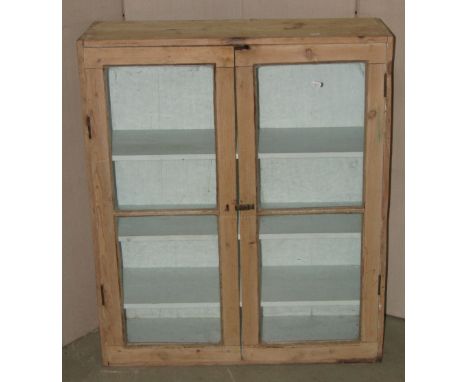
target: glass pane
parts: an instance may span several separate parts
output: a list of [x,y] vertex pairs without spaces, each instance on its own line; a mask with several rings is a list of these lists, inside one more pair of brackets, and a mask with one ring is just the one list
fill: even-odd
[[214,92],[213,67],[209,65],[174,65],[172,66],[150,66],[112,67],[108,69],[108,81],[112,143],[112,157],[114,168],[118,209],[212,208],[216,205],[216,176],[214,114]]
[[365,93],[365,63],[335,63],[331,64],[277,65],[259,66],[257,70],[259,130],[259,144],[258,155],[260,163],[260,203],[263,208],[305,207],[326,206],[353,206],[362,205],[364,127]]
[[262,313],[261,336],[263,342],[292,342],[312,340],[354,340],[359,338],[360,306],[360,279],[362,218],[360,214],[329,214],[323,215],[271,216],[260,217],[261,277],[261,303]]
[[217,220],[216,216],[172,216],[168,217],[124,217],[118,219],[118,236],[121,253],[123,298],[126,322],[127,341],[131,343],[148,342],[177,342],[181,343],[212,342],[219,342],[221,338],[218,239]]

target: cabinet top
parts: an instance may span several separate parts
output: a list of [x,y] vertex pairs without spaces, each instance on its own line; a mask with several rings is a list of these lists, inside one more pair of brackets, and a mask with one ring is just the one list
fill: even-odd
[[219,45],[254,44],[289,44],[312,43],[352,43],[385,42],[392,34],[385,24],[378,18],[342,18],[340,19],[306,19],[244,20],[154,21],[94,22],[80,38],[85,47],[130,46]]

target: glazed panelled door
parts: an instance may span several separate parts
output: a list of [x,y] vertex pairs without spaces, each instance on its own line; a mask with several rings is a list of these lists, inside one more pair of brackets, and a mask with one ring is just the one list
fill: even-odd
[[338,46],[332,50],[319,46],[253,47],[249,50],[236,52],[236,66],[240,183],[240,204],[250,206],[240,212],[241,269],[242,283],[243,355],[245,359],[262,362],[321,360],[347,358],[371,358],[377,356],[378,282],[380,262],[380,235],[384,131],[384,63],[371,55],[371,49],[355,46],[353,61],[348,58],[346,48]]
[[100,221],[96,228],[103,237],[106,247],[99,250],[103,329],[102,336],[105,357],[113,364],[132,356],[137,363],[154,362],[161,356],[161,363],[219,362],[239,360],[238,270],[235,204],[236,199],[233,49],[228,47],[216,48],[118,48],[100,49],[96,58],[92,53],[85,58],[90,117],[89,144],[91,155],[99,156],[93,163],[95,213]]

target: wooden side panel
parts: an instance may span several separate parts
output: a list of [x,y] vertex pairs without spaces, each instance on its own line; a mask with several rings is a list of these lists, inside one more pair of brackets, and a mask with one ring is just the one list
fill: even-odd
[[393,89],[391,89],[393,96],[391,177],[391,196],[389,217],[388,264],[387,292],[385,305],[387,314],[399,317],[405,317],[405,215],[404,211],[405,205],[405,0],[359,0],[359,16],[367,17],[370,15],[380,17],[391,30],[395,37],[389,35],[389,42],[392,46],[387,55],[387,62],[392,62],[393,72],[388,68],[389,79],[393,77]]
[[130,47],[118,48],[89,48],[85,49],[84,60],[86,68],[101,68],[107,65],[155,65],[159,64],[163,65],[180,64],[214,64],[220,67],[233,67],[233,60],[232,47]]
[[[83,140],[85,144],[86,166],[88,181],[87,183],[90,201],[90,207],[93,212],[94,210],[94,188],[91,179],[91,163],[92,159],[91,152],[92,145],[88,144],[89,135],[87,123],[89,108],[87,97],[88,94],[86,70],[84,68],[84,54],[83,41],[79,39],[76,43],[78,64],[79,69],[82,123]],[[95,225],[92,228],[93,244],[93,254],[95,266],[96,288],[96,300],[98,307],[101,305],[100,288],[100,265],[99,258],[96,254],[99,248],[98,237]],[[106,358],[105,351],[105,336],[103,335],[103,331],[100,327],[100,339],[103,358]],[[103,309],[98,308],[99,322],[102,322],[104,315]]]
[[217,171],[218,180],[217,185],[218,205],[219,209],[218,216],[218,224],[220,243],[220,266],[221,280],[223,345],[240,345],[239,286],[237,235],[237,217],[235,209],[237,194],[236,185],[235,120],[234,79],[234,68],[216,68],[216,125]]
[[250,66],[255,64],[290,63],[308,63],[338,61],[367,61],[371,63],[386,63],[386,44],[318,44],[316,45],[278,45],[274,46],[266,45],[251,46],[250,49],[243,50],[236,52],[236,66]]
[[253,204],[256,208],[252,210],[240,211],[240,242],[241,264],[242,306],[242,342],[244,346],[255,345],[259,343],[259,324],[260,320],[259,313],[259,275],[257,211],[257,182],[255,116],[254,83],[254,67],[236,67],[236,91],[237,113],[239,169],[239,204]]
[[383,170],[383,179],[382,218],[383,220],[381,238],[382,238],[381,249],[381,280],[379,300],[378,335],[379,353],[379,357],[383,356],[384,325],[385,321],[386,301],[388,240],[389,219],[390,185],[391,154],[392,140],[392,120],[393,80],[393,66],[394,38],[390,36],[387,46],[387,54],[385,108],[385,115],[386,119],[385,130],[385,138]]
[[381,270],[382,232],[386,216],[382,209],[382,201],[384,197],[383,180],[384,153],[387,139],[386,134],[386,123],[384,89],[384,79],[387,65],[376,65],[370,64],[367,68],[367,89],[365,165],[364,202],[365,206],[363,235],[361,317],[361,341],[377,343],[378,336],[379,292],[379,277]]
[[[113,211],[113,194],[110,162],[104,74],[102,70],[84,70],[81,80],[86,82],[86,106],[84,111],[85,127],[85,137],[89,168],[90,189],[92,202],[93,228],[96,262],[97,292],[98,298],[101,340],[103,351],[103,362],[107,363],[107,347],[123,345],[123,324],[121,304],[121,295],[119,279],[119,269],[117,252]],[[87,121],[89,121],[89,130]]]

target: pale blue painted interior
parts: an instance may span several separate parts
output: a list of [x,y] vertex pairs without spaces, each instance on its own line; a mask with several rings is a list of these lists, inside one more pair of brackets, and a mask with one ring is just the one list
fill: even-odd
[[365,100],[365,63],[324,63],[322,64],[264,65],[257,68],[257,93],[260,175],[260,201],[263,208],[331,206],[354,206],[362,204],[363,182],[364,122]]
[[150,217],[124,217],[118,219],[118,235],[122,259],[122,279],[127,341],[134,343],[139,342],[151,343],[160,342],[188,343],[199,342],[219,342],[221,338],[220,291],[217,216],[152,216]]
[[259,66],[257,71],[258,79],[259,106],[260,116],[259,120],[261,128],[303,128],[326,127],[344,127],[361,126],[363,122],[365,91],[365,63],[328,63],[326,64],[267,65]]
[[209,129],[214,130],[214,71],[211,65],[156,65],[154,66],[117,66],[108,68],[108,81],[112,126],[113,130],[164,130],[187,129]]
[[322,340],[352,340],[358,338],[360,317],[359,313],[360,301],[362,216],[358,214],[328,214],[323,215],[267,216],[260,217],[261,287],[261,337],[264,342]]
[[157,65],[155,66],[126,66],[112,67],[108,69],[109,106],[112,135],[112,153],[116,186],[117,206],[121,209],[190,208],[214,208],[216,204],[216,170],[214,134],[214,71],[212,65]]

